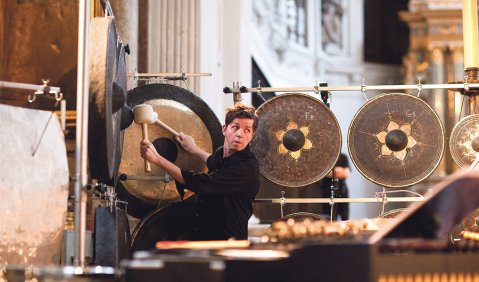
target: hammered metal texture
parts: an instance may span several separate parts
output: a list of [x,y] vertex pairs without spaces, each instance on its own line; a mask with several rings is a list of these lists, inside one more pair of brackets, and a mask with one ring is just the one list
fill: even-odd
[[450,151],[453,158],[456,164],[461,168],[468,168],[473,162],[477,156],[478,152],[474,151],[471,143],[475,137],[479,137],[479,115],[469,115],[457,123],[452,130],[449,142]]
[[[114,132],[118,133],[118,137],[115,140],[113,162],[113,172],[112,179],[107,184],[111,186],[115,186],[118,179],[118,175],[119,167],[121,162],[124,136],[124,132],[121,128],[122,116],[124,110],[127,110],[123,108],[113,113],[112,121],[112,125]],[[125,47],[121,43],[117,48],[117,60],[116,71],[114,77],[114,81],[120,85],[126,93],[127,85],[126,70],[125,51]]]
[[66,218],[68,191],[68,165],[64,137],[56,116],[50,112],[0,105],[0,130],[4,133],[0,139],[1,146],[0,163],[2,173],[0,179],[0,210],[2,215],[0,222],[0,265],[30,264],[53,265],[59,262],[64,223]]
[[120,121],[121,115],[113,115],[112,103],[113,95],[112,86],[117,64],[117,36],[114,18],[109,17],[104,17],[100,18],[93,18],[91,22],[90,29],[89,68],[90,72],[89,77],[90,82],[89,89],[90,100],[89,105],[89,117],[88,152],[90,173],[90,177],[94,179],[105,180],[110,180],[114,177],[115,161],[115,148],[118,144],[118,138],[120,138]]
[[[351,122],[348,133],[348,149],[352,160],[357,169],[368,179],[375,183],[385,187],[406,187],[417,183],[429,176],[439,164],[444,151],[444,129],[436,113],[422,100],[407,94],[397,93],[380,95],[370,100],[360,109]],[[397,128],[406,131],[408,139],[408,147],[399,152],[392,152],[386,148],[383,138],[389,131]]]
[[[178,132],[183,132],[193,137],[198,147],[210,153],[223,144],[223,137],[220,123],[215,115],[205,102],[191,92],[176,86],[164,84],[148,84],[134,89],[128,93],[128,103],[130,108],[143,103],[151,105],[154,111],[158,113],[159,119]],[[181,200],[173,180],[167,184],[162,181],[128,180],[118,182],[117,190],[125,189],[129,194],[146,202],[140,202],[137,211],[132,198],[126,198],[122,199],[130,202],[128,206],[128,214],[141,218],[148,212],[153,210],[158,206]],[[133,123],[125,130],[122,159],[119,172],[132,176],[164,176],[165,172],[153,164],[151,173],[144,172],[144,162],[140,155],[141,127],[137,124]],[[174,140],[174,136],[156,124],[149,124],[148,129],[149,141],[155,144],[155,140],[170,140],[178,153],[174,163],[182,169],[198,171],[206,171],[206,167],[200,159],[186,152]],[[144,211],[138,211],[144,209],[149,205],[151,206]],[[168,154],[172,152],[159,152]]]
[[[313,97],[305,94],[295,94],[287,93],[273,98],[267,101],[256,110],[259,117],[259,124],[251,144],[252,149],[260,165],[260,171],[263,176],[273,182],[288,187],[298,187],[313,183],[324,177],[333,167],[339,156],[341,148],[341,134],[339,125],[334,115],[326,105]],[[293,152],[287,150],[280,138],[290,129],[297,129],[303,132],[306,142],[302,148]]]

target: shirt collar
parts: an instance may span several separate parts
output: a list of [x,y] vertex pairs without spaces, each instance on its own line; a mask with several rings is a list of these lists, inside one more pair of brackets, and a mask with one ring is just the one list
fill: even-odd
[[[243,150],[236,152],[233,154],[227,157],[223,158],[224,159],[232,159],[230,160],[242,159],[251,157],[253,154],[251,150],[249,143]],[[222,147],[220,147],[220,151],[222,157],[224,152],[223,153],[224,148]]]

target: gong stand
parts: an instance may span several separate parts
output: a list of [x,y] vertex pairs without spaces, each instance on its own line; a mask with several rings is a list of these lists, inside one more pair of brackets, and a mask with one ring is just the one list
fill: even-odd
[[166,174],[163,176],[140,175],[128,175],[123,173],[119,176],[119,180],[123,181],[132,180],[154,181],[163,181],[164,183],[168,183],[174,180],[174,178],[167,174]]
[[[332,221],[336,218],[337,212],[337,207],[335,206],[334,197],[335,192],[338,191],[338,198],[339,196],[339,181],[336,177],[335,172],[335,166],[331,169],[332,175],[332,180],[330,190],[330,221]],[[315,93],[318,94],[318,92],[320,92],[321,98],[324,104],[329,108],[330,108],[330,104],[328,100],[330,96],[330,92],[329,91],[319,91],[318,87],[316,83],[315,89]],[[322,83],[318,86],[326,87],[327,87],[328,83]]]
[[468,106],[468,110],[469,108],[468,114],[471,115],[476,114],[476,105],[477,95],[479,95],[479,89],[475,88],[471,88],[471,85],[478,84],[479,82],[479,68],[477,67],[470,67],[465,69],[464,84],[464,85],[469,87],[463,87],[465,88],[459,90],[460,93],[469,97]]
[[399,190],[387,191],[383,186],[381,192],[375,192],[375,197],[377,198],[381,198],[383,199],[382,204],[380,215],[384,214],[385,208],[385,207],[388,202],[387,194],[400,193],[409,193],[415,195],[420,198],[424,200],[430,196],[432,192],[432,189],[430,188],[426,190],[425,196],[422,195],[416,192],[407,190]]
[[74,220],[75,224],[74,235],[74,258],[73,265],[79,267],[84,267],[85,261],[85,241],[86,219],[86,195],[81,195],[88,182],[87,166],[88,140],[88,117],[89,75],[88,60],[90,17],[90,0],[79,0],[79,16],[78,39],[77,79],[77,117],[76,138],[74,188],[75,201],[74,210],[75,217]]
[[[247,88],[243,86],[240,87],[239,82],[237,81],[235,82],[233,82],[233,86],[232,88],[228,87],[224,87],[222,91],[226,94],[232,93],[233,95],[233,100],[235,105],[239,103],[243,100],[242,95],[242,93],[246,93],[251,91],[247,91]],[[261,90],[260,88],[257,92],[261,98]],[[260,81],[257,82],[260,83]],[[263,100],[265,100],[264,97]]]
[[439,84],[421,84],[419,76],[418,78],[418,84],[414,85],[369,85],[363,84],[359,86],[321,86],[315,85],[312,87],[264,87],[248,88],[244,86],[231,88],[229,87],[224,87],[223,92],[226,93],[235,93],[235,91],[242,93],[275,92],[314,92],[316,93],[324,91],[359,91],[363,93],[369,90],[416,90],[419,92],[426,89],[448,89],[458,91],[462,89],[473,90],[479,91],[479,80],[470,83],[467,81],[463,83]]
[[134,80],[150,80],[154,78],[160,78],[166,80],[185,80],[189,77],[197,77],[208,76],[212,76],[212,74],[210,73],[189,73],[183,72],[183,70],[180,71],[182,72],[176,73],[137,73],[139,72],[131,73],[127,74],[127,77],[133,77]]
[[[411,197],[387,197],[385,193],[379,197],[359,198],[335,198],[333,203],[377,203],[400,202],[419,202],[423,201],[427,198],[423,196]],[[281,198],[269,198],[255,199],[253,203],[264,204],[279,204],[284,205],[288,203],[295,204],[323,203],[330,203],[331,199],[327,198],[284,198],[284,196]]]
[[34,90],[33,94],[29,94],[28,98],[28,102],[31,103],[35,102],[37,95],[44,95],[49,97],[53,97],[57,103],[60,102],[60,117],[61,127],[64,133],[65,132],[66,126],[66,100],[63,99],[63,95],[61,91],[60,87],[56,87],[48,86],[49,80],[42,80],[43,84],[42,85],[38,85],[22,83],[10,82],[4,81],[0,81],[0,89],[4,88],[26,90]]

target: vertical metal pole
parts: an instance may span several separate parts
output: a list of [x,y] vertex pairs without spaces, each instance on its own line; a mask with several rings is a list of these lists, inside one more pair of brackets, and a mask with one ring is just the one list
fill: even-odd
[[87,182],[87,162],[88,130],[88,100],[89,94],[88,90],[89,84],[88,54],[89,42],[90,12],[90,0],[79,0],[79,14],[78,37],[77,79],[76,129],[75,166],[74,188],[75,200],[75,204],[74,209],[75,213],[74,252],[74,266],[80,267],[84,267],[85,249],[85,226],[81,223],[85,221],[85,216],[82,210],[81,200],[82,196],[82,188],[86,186]]
[[242,94],[240,88],[240,83],[238,80],[237,82],[233,82],[233,90],[232,88],[234,104],[237,105],[235,104],[241,103],[242,99]]

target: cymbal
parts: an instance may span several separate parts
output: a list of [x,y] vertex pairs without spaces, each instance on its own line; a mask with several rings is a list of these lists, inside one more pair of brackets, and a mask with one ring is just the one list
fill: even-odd
[[471,165],[478,155],[479,149],[479,115],[475,114],[476,115],[470,115],[464,118],[457,123],[452,130],[449,142],[450,151],[454,161],[461,168],[467,168]]
[[251,144],[251,148],[259,162],[261,174],[274,183],[288,187],[300,187],[316,182],[325,176],[334,166],[339,156],[341,147],[341,134],[339,125],[333,113],[323,102],[311,96],[304,94],[289,94],[277,96],[267,101],[258,108],[259,123]]
[[368,101],[357,113],[350,124],[348,134],[348,149],[352,160],[357,169],[368,179],[377,184],[386,187],[406,187],[417,183],[429,176],[439,164],[444,152],[444,129],[439,118],[429,105],[419,98],[403,93],[381,94]]

